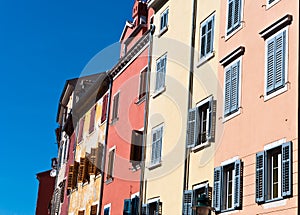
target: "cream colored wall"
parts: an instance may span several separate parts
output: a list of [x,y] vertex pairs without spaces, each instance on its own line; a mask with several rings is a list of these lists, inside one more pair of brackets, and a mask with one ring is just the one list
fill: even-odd
[[[163,207],[163,214],[179,214],[182,209],[182,195],[184,168],[184,155],[186,135],[187,108],[188,88],[189,60],[190,52],[189,45],[190,45],[192,13],[192,1],[173,0],[167,2],[154,16],[154,22],[156,29],[154,36],[151,81],[151,93],[149,109],[147,145],[145,180],[145,193],[146,201],[152,198],[159,197]],[[151,158],[151,129],[164,122],[164,131],[162,145],[162,165],[151,170],[148,169]],[[156,97],[154,95],[155,84],[156,60],[167,52],[166,87],[164,92]],[[169,8],[169,20],[168,31],[164,33],[161,37],[158,36],[160,27],[160,14],[167,8]]]
[[[192,108],[196,107],[197,103],[198,103],[210,96],[212,96],[216,100],[218,95],[219,85],[217,77],[218,77],[218,61],[219,53],[218,49],[219,35],[219,10],[220,4],[210,0],[202,0],[198,1],[197,18],[196,26],[195,47],[195,59],[194,80],[193,95]],[[189,179],[189,189],[192,189],[193,185],[207,181],[209,182],[209,186],[213,187],[213,180],[214,158],[216,143],[212,142],[208,147],[204,148],[199,151],[191,152],[190,156]],[[214,57],[213,57],[204,63],[200,65],[199,63],[200,55],[200,24],[213,14],[215,15],[214,34],[214,39],[213,43],[214,51]],[[218,128],[215,132],[219,132]],[[218,133],[215,136],[218,137]],[[219,139],[216,138],[216,142]]]

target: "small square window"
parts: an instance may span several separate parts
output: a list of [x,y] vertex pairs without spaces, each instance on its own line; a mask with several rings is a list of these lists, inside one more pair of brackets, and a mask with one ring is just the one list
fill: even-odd
[[161,15],[160,28],[160,32],[161,32],[168,28],[168,21],[169,9],[166,9]]

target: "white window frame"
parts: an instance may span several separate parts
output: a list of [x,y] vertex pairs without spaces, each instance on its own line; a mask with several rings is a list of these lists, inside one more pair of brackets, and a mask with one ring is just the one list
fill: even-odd
[[266,10],[270,8],[276,4],[280,1],[282,0],[276,0],[270,4],[269,5],[269,0],[266,0]]
[[[229,191],[228,189],[229,185],[229,181],[228,183],[229,179],[229,172],[230,171],[223,170],[223,177],[225,176],[227,178],[226,181],[226,186],[225,183],[224,182],[223,186],[225,185],[226,187],[226,193],[225,197],[226,199],[224,201],[226,200],[226,204],[225,202],[226,208],[222,210],[225,211],[226,211],[234,209],[234,199],[235,195],[234,191],[235,177],[234,178],[235,173],[235,169],[233,166],[233,168],[230,172],[232,172],[232,176],[231,183],[232,183],[231,196],[232,201],[231,203],[232,205],[229,209],[228,207]],[[234,163],[230,164],[227,165],[234,165]],[[226,172],[226,176],[225,174]]]
[[104,210],[108,208],[109,208],[109,215],[111,215],[111,203],[107,204],[106,204],[103,209],[103,213],[104,215]]
[[[287,91],[288,89],[287,83],[288,81],[288,52],[289,54],[288,46],[289,48],[288,26],[286,26],[286,27],[280,30],[273,35],[267,39],[265,41],[265,54],[264,52],[265,58],[264,79],[264,101],[268,101],[268,100],[281,94]],[[286,33],[286,38],[285,56],[285,86],[282,88],[268,95],[267,94],[267,58],[268,42],[278,35],[283,32],[284,30]]]
[[[165,32],[168,28],[169,24],[169,8],[166,8],[160,15],[160,29],[159,34],[161,34]],[[163,28],[162,25],[161,18],[167,13],[167,23],[165,19],[164,22],[166,22],[166,24]]]
[[[156,167],[160,165],[162,161],[163,143],[163,135],[165,131],[164,124],[164,123],[161,124],[153,128],[151,132],[151,152],[150,156],[151,158],[150,163],[150,167],[148,168],[152,168]],[[160,161],[157,161],[155,164],[152,159],[153,145],[153,133],[156,132],[156,131],[161,129],[161,127],[163,131],[161,135],[161,139],[160,154]]]
[[[205,20],[200,23],[200,32],[199,39],[199,61],[198,66],[202,65],[203,63],[207,61],[211,58],[214,57],[215,53],[215,40],[214,42],[215,34],[215,27],[216,19],[215,21],[216,15],[215,17],[216,12],[213,12],[212,14],[208,16]],[[210,53],[205,55],[206,56],[201,57],[201,42],[202,30],[203,24],[206,24],[208,20],[212,19],[214,16],[213,28],[212,30],[213,34],[212,38],[213,40],[212,45],[212,49]]]
[[[241,109],[242,97],[241,95],[242,91],[242,83],[241,85],[242,79],[242,75],[243,67],[242,56],[240,56],[240,57],[233,61],[224,68],[223,73],[224,76],[223,87],[223,122],[224,123],[229,120],[237,116],[241,113]],[[235,112],[225,117],[224,111],[225,109],[225,100],[224,102],[225,94],[225,83],[226,85],[225,71],[226,71],[228,67],[230,67],[238,61],[240,61],[240,65],[239,70],[240,68],[239,75],[239,91],[238,100],[239,102],[238,107],[239,105],[238,111]]]
[[225,31],[225,41],[226,41],[239,31],[239,30],[243,28],[243,23],[244,13],[243,15],[244,7],[244,0],[241,0],[241,22],[240,26],[229,34],[227,36],[228,20],[228,11],[229,7],[228,9],[229,3],[228,5],[228,0],[226,2],[227,6],[226,4],[226,18],[225,22],[226,20]]

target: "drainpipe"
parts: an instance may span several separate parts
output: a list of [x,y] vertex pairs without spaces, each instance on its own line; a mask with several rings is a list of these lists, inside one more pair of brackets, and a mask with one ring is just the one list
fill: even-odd
[[[191,36],[190,53],[190,59],[189,78],[189,84],[188,101],[188,105],[187,113],[192,106],[193,90],[193,86],[194,68],[194,64],[195,36],[196,31],[197,11],[197,0],[193,0],[192,22]],[[188,149],[185,145],[185,154],[184,173],[183,191],[182,202],[182,206],[184,205],[184,190],[188,190],[189,184],[189,175],[190,155],[190,149]],[[182,213],[183,215],[184,213],[184,207],[182,207]],[[188,124],[188,120],[187,118],[187,122]],[[186,138],[187,140],[187,136],[186,134]]]
[[108,74],[109,82],[109,93],[107,106],[106,119],[106,124],[105,139],[102,162],[101,168],[100,173],[101,171],[101,187],[100,191],[99,208],[98,215],[101,215],[102,211],[102,203],[104,187],[104,176],[106,160],[106,155],[108,136],[109,124],[110,114],[111,98],[112,92],[113,78],[109,75]]
[[147,141],[146,140],[147,136],[148,120],[149,109],[150,89],[150,84],[152,56],[153,39],[153,35],[155,31],[155,25],[151,24],[150,27],[149,37],[148,56],[148,66],[146,80],[146,93],[145,97],[146,99],[144,109],[144,123],[143,140],[142,147],[143,145],[142,156],[141,166],[140,185],[140,195],[139,210],[139,214],[142,214],[142,210],[144,191],[144,187],[145,171],[146,151],[146,145]]

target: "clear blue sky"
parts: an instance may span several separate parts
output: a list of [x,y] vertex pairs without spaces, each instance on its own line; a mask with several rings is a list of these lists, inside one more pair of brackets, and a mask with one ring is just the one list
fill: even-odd
[[0,215],[33,215],[35,210],[38,182],[35,174],[50,168],[50,159],[57,154],[54,131],[57,126],[55,122],[58,102],[65,80],[79,76],[81,72],[90,59],[105,47],[119,40],[126,19],[131,19],[131,11],[134,0],[116,0],[112,1],[94,0],[67,0],[63,1],[53,0],[0,0],[0,60],[1,82],[0,86],[2,123],[0,123],[1,144],[0,167],[0,182],[1,186],[0,205]]

